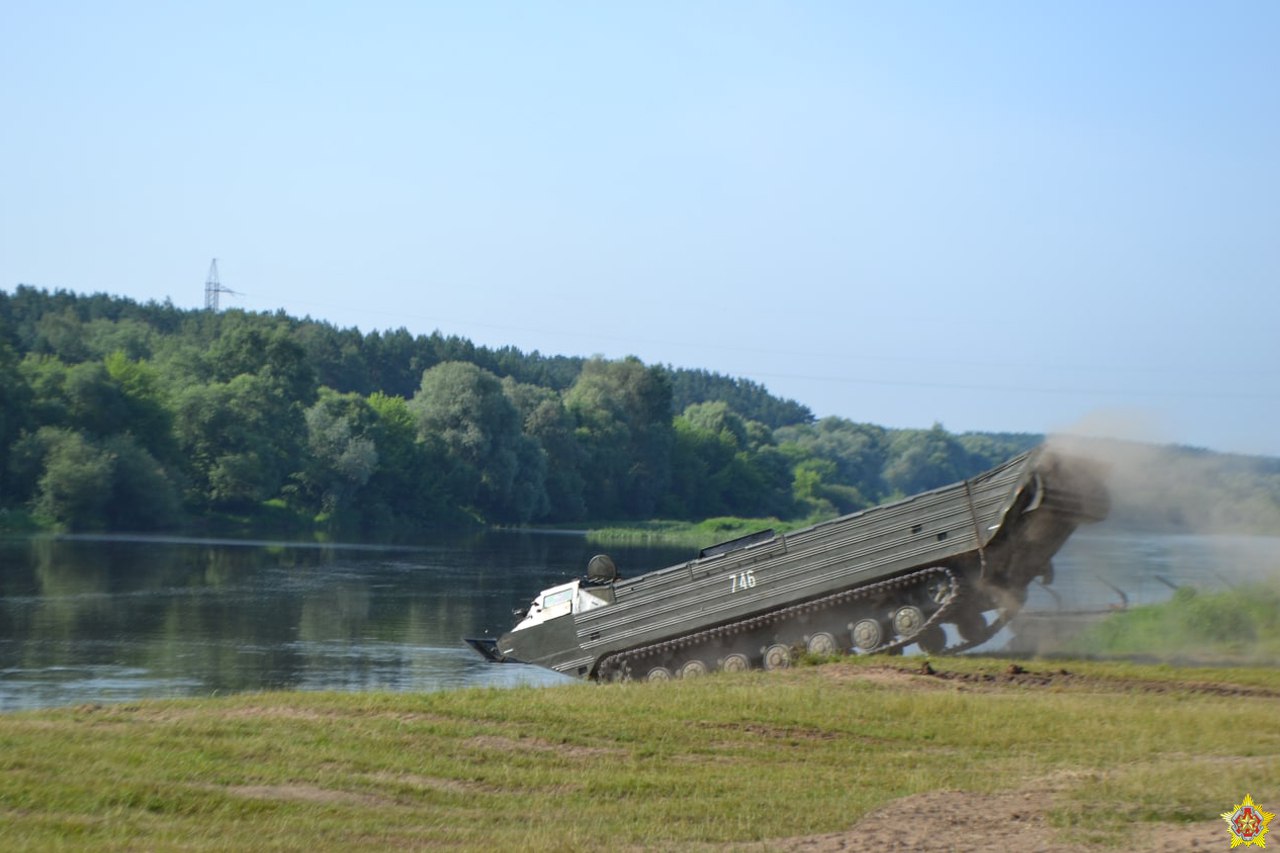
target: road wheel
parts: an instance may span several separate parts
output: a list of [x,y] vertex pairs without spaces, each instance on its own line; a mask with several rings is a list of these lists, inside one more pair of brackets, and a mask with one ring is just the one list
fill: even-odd
[[867,618],[859,621],[851,627],[851,631],[854,647],[861,651],[869,651],[879,646],[883,643],[884,632],[879,620]]
[[708,668],[702,660],[694,659],[688,661],[682,665],[679,672],[680,678],[685,679],[700,677],[707,674]]
[[787,645],[781,644],[775,644],[768,647],[763,654],[763,665],[766,670],[775,670],[789,667],[791,663],[791,650]]
[[919,607],[912,605],[900,607],[893,615],[893,623],[894,629],[899,637],[908,637],[914,635],[924,626],[926,619],[923,612]]
[[829,656],[838,653],[838,646],[835,638],[830,632],[819,632],[809,637],[806,645],[806,649],[808,653],[819,656]]
[[745,654],[737,653],[732,653],[724,658],[720,665],[720,670],[726,672],[741,672],[749,670],[751,667],[749,659]]
[[662,666],[658,666],[650,669],[647,675],[646,680],[650,682],[663,682],[672,680],[673,676],[670,670]]

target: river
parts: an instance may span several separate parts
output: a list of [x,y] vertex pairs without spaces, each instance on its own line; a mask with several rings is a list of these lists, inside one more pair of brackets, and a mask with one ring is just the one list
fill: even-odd
[[[466,686],[550,685],[569,679],[534,667],[487,664],[461,642],[463,636],[495,635],[513,624],[512,611],[541,589],[580,575],[595,549],[581,535],[497,531],[415,547],[138,537],[41,537],[0,539],[0,711],[160,697],[201,696],[274,689],[427,691]],[[1276,574],[1280,540],[1266,537],[1154,536],[1099,531],[1077,533],[1057,558],[1056,598],[1041,587],[1032,587],[1027,609],[1106,608],[1127,597],[1129,605],[1165,600],[1178,583],[1214,588]],[[625,574],[636,574],[688,559],[688,548],[613,547],[608,550]]]

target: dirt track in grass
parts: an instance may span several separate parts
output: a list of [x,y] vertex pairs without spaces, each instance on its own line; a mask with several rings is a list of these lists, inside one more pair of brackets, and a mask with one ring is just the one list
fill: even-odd
[[[1098,843],[1064,841],[1049,819],[1054,798],[1067,790],[1077,774],[1063,773],[1013,791],[985,794],[955,791],[937,791],[903,797],[869,813],[848,831],[778,839],[733,849],[795,853],[836,853],[840,851],[966,851],[976,853],[1017,850],[1050,853],[1099,850]],[[826,667],[823,675],[837,680],[860,679],[900,689],[973,691],[996,691],[1004,689],[1077,689],[1108,692],[1278,698],[1280,692],[1266,687],[1185,680],[1163,681],[1141,678],[1098,677],[1074,672],[1065,667],[1028,668],[1014,662],[997,672],[952,671],[923,660],[918,667],[872,666],[855,668]],[[1231,837],[1223,820],[1207,820],[1186,824],[1141,822],[1123,849],[1139,851],[1228,849]]]
[[[846,832],[773,840],[749,849],[793,853],[818,853],[892,851],[965,851],[969,853],[1016,851],[1063,853],[1098,850],[1098,844],[1063,842],[1048,820],[1048,803],[1062,789],[1053,782],[1019,791],[988,795],[957,792],[934,792],[901,798],[865,816],[856,826]],[[1123,849],[1141,851],[1227,850],[1229,843],[1227,826],[1220,820],[1180,825],[1145,823],[1136,828],[1133,838]]]

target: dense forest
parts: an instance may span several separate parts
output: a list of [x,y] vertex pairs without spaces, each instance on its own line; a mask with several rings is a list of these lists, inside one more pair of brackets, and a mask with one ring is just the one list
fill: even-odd
[[[967,477],[1039,442],[1039,435],[950,433],[942,428],[898,430],[836,418],[816,420],[807,408],[747,380],[625,359],[578,358],[481,347],[463,338],[396,331],[366,333],[278,313],[190,310],[99,294],[88,296],[21,286],[0,296],[0,519],[68,530],[135,531],[215,527],[239,520],[266,529],[305,528],[372,537],[463,523],[521,524],[664,518],[693,520],[725,515],[806,520],[846,512]],[[1279,472],[1263,472],[1263,499],[1280,502]]]

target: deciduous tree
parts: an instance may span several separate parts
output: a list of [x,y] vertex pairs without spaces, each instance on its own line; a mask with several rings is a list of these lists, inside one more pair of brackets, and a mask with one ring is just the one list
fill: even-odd
[[585,364],[578,379],[565,395],[565,405],[577,424],[576,435],[588,458],[586,485],[588,512],[595,517],[648,517],[656,508],[669,483],[673,431],[670,412],[671,392],[668,374],[661,367],[646,367],[638,358],[630,357],[616,362],[595,358]]
[[539,462],[540,449],[523,437],[518,409],[503,391],[501,381],[493,374],[467,362],[445,362],[424,372],[419,391],[409,403],[423,441],[439,440],[457,465],[452,473],[452,487],[464,503],[473,505],[488,519],[507,521],[526,521],[545,504],[545,490],[539,471],[545,472],[545,462]]

